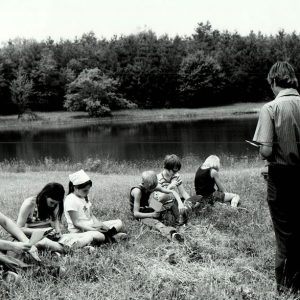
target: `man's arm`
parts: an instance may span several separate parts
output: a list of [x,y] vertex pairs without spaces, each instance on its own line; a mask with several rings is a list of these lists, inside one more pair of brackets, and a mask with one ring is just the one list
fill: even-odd
[[261,110],[260,113],[259,118],[256,129],[253,139],[253,141],[260,143],[261,145],[259,148],[259,152],[263,159],[270,159],[272,155],[272,150],[274,134],[274,127],[272,117],[272,112],[271,108],[267,105],[264,105]]

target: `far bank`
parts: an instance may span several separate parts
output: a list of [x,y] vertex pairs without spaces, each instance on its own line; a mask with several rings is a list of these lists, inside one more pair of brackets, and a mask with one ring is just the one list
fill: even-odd
[[209,107],[192,109],[188,108],[157,109],[148,109],[124,110],[113,112],[112,117],[94,118],[90,118],[86,112],[68,112],[64,111],[52,112],[36,112],[38,116],[38,120],[34,121],[19,121],[17,115],[0,116],[0,131],[13,130],[24,130],[48,128],[67,128],[82,127],[97,124],[120,124],[169,121],[190,120],[204,120],[225,119],[229,119],[249,117],[257,118],[260,109],[264,103],[254,103],[238,103],[230,105],[214,107]]

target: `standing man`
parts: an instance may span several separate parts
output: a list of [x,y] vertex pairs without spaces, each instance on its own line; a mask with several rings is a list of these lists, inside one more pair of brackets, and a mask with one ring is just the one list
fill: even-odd
[[253,140],[260,143],[260,153],[263,159],[268,160],[268,178],[267,199],[275,233],[277,248],[276,252],[275,271],[277,284],[277,288],[280,293],[287,289],[291,289],[295,293],[300,292],[300,194],[299,190],[300,184],[300,97],[297,90],[298,82],[293,67],[287,62],[277,62],[270,69],[267,79],[276,98],[272,101],[265,104],[261,109],[258,122]]

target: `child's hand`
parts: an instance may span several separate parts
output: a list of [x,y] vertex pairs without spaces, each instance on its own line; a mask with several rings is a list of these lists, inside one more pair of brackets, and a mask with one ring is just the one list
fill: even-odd
[[19,242],[13,242],[12,245],[11,250],[16,253],[19,254],[21,254],[22,253],[30,250],[31,246],[29,243]]
[[41,260],[38,254],[38,250],[37,250],[36,246],[32,246],[30,250],[29,251],[30,255],[37,261],[41,261]]
[[174,183],[169,184],[167,188],[171,190],[176,188],[176,183],[172,182]]
[[182,204],[180,204],[178,205],[179,213],[182,214],[186,211],[186,207]]
[[154,211],[156,212],[151,213],[151,217],[154,218],[159,218],[160,216],[160,212]]

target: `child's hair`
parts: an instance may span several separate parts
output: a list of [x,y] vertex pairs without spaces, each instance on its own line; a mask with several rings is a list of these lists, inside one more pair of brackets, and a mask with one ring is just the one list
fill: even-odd
[[144,171],[142,174],[142,184],[146,187],[150,189],[152,189],[156,187],[158,183],[158,181],[157,176],[155,172],[151,170],[147,171]]
[[169,154],[171,155],[166,155],[164,161],[164,169],[170,170],[177,169],[179,171],[181,168],[181,163],[180,159],[177,155],[173,154]]
[[54,212],[55,208],[50,208],[47,204],[47,198],[50,198],[59,202],[58,207],[57,217],[60,221],[61,220],[64,209],[63,201],[65,192],[64,188],[61,184],[53,182],[54,183],[48,183],[38,194],[36,198],[37,207],[38,211],[38,215],[41,220],[44,220],[50,217],[55,220]]
[[210,156],[206,158],[206,159],[202,165],[202,167],[203,169],[212,168],[217,170],[217,172],[220,168],[220,160],[218,156],[214,155],[210,155]]
[[92,182],[93,181],[89,180],[88,181],[78,185],[73,185],[73,184],[70,180],[69,183],[69,190],[68,194],[73,193],[74,191],[75,186],[78,189],[82,189],[86,187],[87,186],[93,187],[92,186]]

